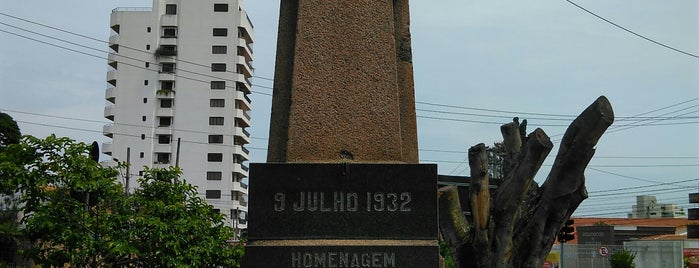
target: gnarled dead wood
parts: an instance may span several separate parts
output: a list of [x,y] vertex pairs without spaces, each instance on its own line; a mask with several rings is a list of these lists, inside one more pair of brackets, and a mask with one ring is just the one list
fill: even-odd
[[451,248],[457,267],[541,267],[544,259],[550,250],[557,232],[578,206],[587,196],[585,185],[584,170],[594,154],[594,148],[602,135],[613,122],[614,116],[611,106],[606,97],[602,96],[581,113],[572,123],[566,131],[553,166],[544,184],[539,188],[533,179],[553,145],[543,130],[537,129],[525,138],[523,144],[519,131],[517,121],[502,126],[501,130],[510,160],[505,161],[505,180],[494,193],[491,200],[483,200],[488,195],[481,190],[487,189],[487,165],[483,166],[484,160],[480,150],[486,151],[480,144],[469,149],[469,161],[472,172],[472,185],[470,190],[472,222],[468,222],[463,215],[454,210],[460,208],[456,186],[440,189],[440,212],[440,228],[445,239]]

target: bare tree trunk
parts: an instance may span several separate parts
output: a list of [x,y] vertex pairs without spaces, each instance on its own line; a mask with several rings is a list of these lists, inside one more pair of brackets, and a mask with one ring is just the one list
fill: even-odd
[[517,121],[503,125],[501,129],[508,154],[505,164],[505,181],[500,185],[491,198],[488,189],[488,174],[487,155],[483,144],[476,145],[469,150],[469,162],[471,169],[470,210],[473,216],[471,223],[463,216],[456,187],[440,188],[440,228],[443,236],[452,251],[456,267],[541,267],[544,259],[550,250],[558,230],[587,196],[585,185],[584,171],[595,152],[594,148],[601,136],[613,122],[614,117],[611,105],[603,95],[581,113],[569,127],[564,136],[554,164],[544,184],[540,188],[533,180],[553,146],[549,138],[542,129],[537,129],[522,141]]

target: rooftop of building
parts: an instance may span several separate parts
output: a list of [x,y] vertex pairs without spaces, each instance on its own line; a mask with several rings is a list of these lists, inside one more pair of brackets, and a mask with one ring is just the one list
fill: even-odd
[[[603,218],[571,218],[574,220],[575,234],[575,239],[567,242],[570,244],[577,244],[578,242],[577,228],[583,226],[591,226],[604,225],[630,227],[674,227],[677,229],[676,234],[657,235],[640,238],[642,240],[687,240],[686,230],[686,226],[690,224],[699,224],[699,221],[695,220],[689,220],[685,218]],[[560,242],[556,241],[557,245]]]

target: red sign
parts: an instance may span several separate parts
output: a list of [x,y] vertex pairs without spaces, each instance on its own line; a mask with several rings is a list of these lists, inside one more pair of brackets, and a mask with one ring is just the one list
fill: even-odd
[[605,257],[609,255],[609,251],[607,247],[599,247],[598,252],[600,255]]

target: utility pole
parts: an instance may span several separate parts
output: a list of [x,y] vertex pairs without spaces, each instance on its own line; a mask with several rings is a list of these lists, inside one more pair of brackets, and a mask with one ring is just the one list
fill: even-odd
[[177,142],[176,154],[175,167],[179,167],[180,151],[181,139],[182,138],[178,137]]
[[125,187],[124,192],[125,190],[125,195],[129,196],[130,169],[130,147],[127,147],[127,151],[126,162],[127,163],[126,168],[125,183]]

